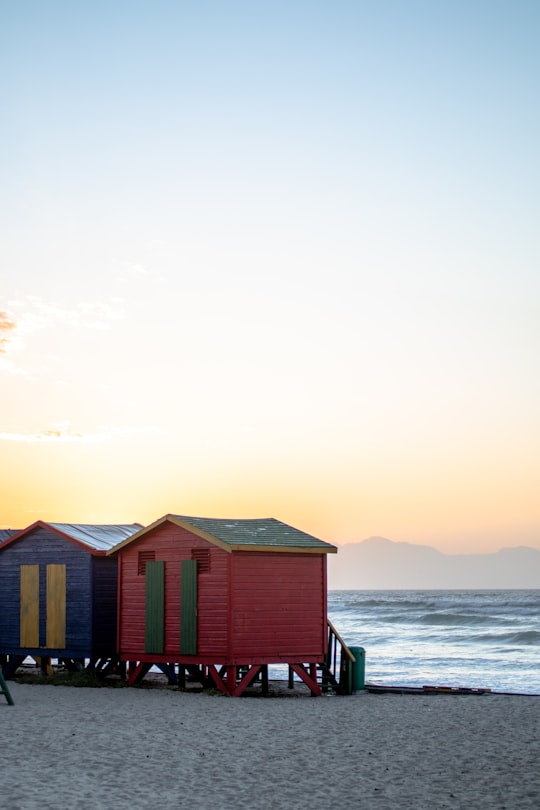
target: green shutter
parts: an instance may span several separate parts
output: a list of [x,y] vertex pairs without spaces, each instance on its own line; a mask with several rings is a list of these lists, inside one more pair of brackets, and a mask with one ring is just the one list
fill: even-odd
[[183,560],[181,564],[180,637],[180,652],[189,655],[197,655],[197,560]]
[[163,653],[164,647],[164,561],[146,561],[146,615],[145,638],[145,653]]

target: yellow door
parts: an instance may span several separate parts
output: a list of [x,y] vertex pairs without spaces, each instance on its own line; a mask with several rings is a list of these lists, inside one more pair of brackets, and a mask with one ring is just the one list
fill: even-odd
[[39,647],[39,565],[20,565],[20,647],[36,648]]
[[48,564],[47,568],[46,585],[46,648],[65,648],[66,619],[66,564]]

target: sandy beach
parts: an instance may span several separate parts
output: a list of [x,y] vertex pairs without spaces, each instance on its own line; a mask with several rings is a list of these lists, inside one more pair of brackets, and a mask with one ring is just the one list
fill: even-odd
[[0,717],[4,754],[0,785],[3,806],[16,810],[34,810],[69,806],[81,808],[221,808],[291,808],[336,807],[441,809],[451,808],[515,810],[540,807],[540,697],[485,695],[382,695],[360,692],[352,696],[231,698],[218,695],[185,693],[171,688],[83,688],[8,683],[15,705],[0,700]]

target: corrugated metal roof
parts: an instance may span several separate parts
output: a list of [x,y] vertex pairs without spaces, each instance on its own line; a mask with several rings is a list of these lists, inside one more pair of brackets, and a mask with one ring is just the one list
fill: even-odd
[[198,529],[232,547],[247,546],[262,546],[280,548],[295,548],[331,551],[337,550],[335,546],[314,537],[274,518],[254,519],[223,519],[170,515],[183,523],[188,524]]
[[0,529],[0,543],[4,542],[6,540],[19,531],[18,529]]
[[47,524],[75,540],[79,541],[96,550],[108,550],[123,540],[127,539],[143,527],[139,524],[106,525],[78,524],[49,523]]

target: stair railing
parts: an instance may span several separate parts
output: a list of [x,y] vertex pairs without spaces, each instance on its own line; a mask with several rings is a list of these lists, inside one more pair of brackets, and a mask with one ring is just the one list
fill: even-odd
[[322,669],[322,681],[323,687],[329,685],[333,686],[335,690],[341,694],[350,695],[353,690],[353,666],[356,661],[355,657],[330,620],[327,618],[328,632],[328,647],[324,665]]

